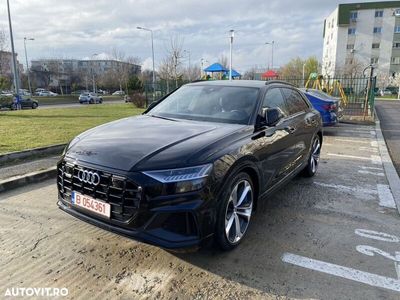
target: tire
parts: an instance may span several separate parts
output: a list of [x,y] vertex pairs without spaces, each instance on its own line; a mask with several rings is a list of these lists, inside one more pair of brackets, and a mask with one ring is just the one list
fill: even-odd
[[[234,176],[226,186],[221,196],[221,202],[218,208],[216,230],[216,241],[223,250],[231,250],[238,246],[246,235],[250,223],[254,205],[254,187],[251,178],[247,173],[241,172]],[[244,197],[242,201],[239,204],[239,200]]]
[[38,104],[34,102],[33,104],[32,102],[32,109],[36,109],[38,106]]
[[313,177],[316,173],[318,169],[320,156],[321,147],[321,143],[320,138],[317,134],[312,141],[310,153],[307,164],[303,171],[303,176],[308,177]]
[[92,99],[90,99],[89,102],[89,104],[94,104],[94,100]]

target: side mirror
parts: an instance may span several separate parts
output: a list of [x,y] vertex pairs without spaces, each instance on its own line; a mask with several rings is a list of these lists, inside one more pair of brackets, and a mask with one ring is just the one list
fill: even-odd
[[264,108],[262,111],[262,117],[260,122],[259,122],[261,126],[275,126],[283,117],[282,113],[281,112],[278,108]]

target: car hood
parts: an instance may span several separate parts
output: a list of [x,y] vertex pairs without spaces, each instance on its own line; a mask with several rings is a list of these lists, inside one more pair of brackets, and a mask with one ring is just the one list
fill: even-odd
[[[144,115],[137,117],[131,117],[108,123],[84,132],[72,141],[66,153],[66,157],[79,161],[125,171],[137,171],[141,170],[173,168],[204,162],[199,160],[197,153],[211,144],[230,136],[235,132],[246,126],[240,125],[180,120],[172,120]],[[203,152],[200,159],[204,160],[207,156]]]

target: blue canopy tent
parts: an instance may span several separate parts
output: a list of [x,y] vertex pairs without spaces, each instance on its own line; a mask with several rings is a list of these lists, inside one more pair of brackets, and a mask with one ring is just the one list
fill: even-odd
[[[237,70],[232,69],[232,78],[241,77],[241,74],[236,71]],[[225,74],[229,79],[229,71],[228,69],[225,73]]]
[[227,69],[220,64],[219,63],[215,63],[211,65],[204,69],[205,72],[212,72],[210,73],[219,72],[224,72],[228,71]]

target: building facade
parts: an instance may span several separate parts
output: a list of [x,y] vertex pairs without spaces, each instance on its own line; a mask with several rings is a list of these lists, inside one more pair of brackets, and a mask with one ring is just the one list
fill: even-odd
[[372,2],[345,4],[341,4],[324,20],[323,43],[322,72],[324,76],[352,75],[361,75],[364,69],[371,64],[376,68],[376,73],[391,75],[400,71],[400,1],[385,1],[383,2]]
[[66,92],[72,91],[72,85],[79,82],[81,86],[91,86],[93,78],[98,81],[100,77],[111,76],[111,73],[118,74],[125,74],[128,76],[141,74],[141,66],[139,65],[127,62],[114,60],[88,60],[66,59],[41,59],[31,61],[31,71],[36,82],[36,86],[55,89],[62,88]]

